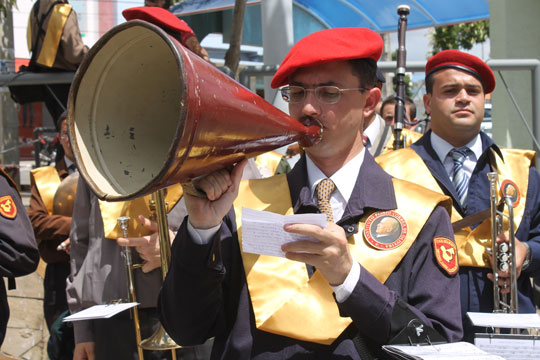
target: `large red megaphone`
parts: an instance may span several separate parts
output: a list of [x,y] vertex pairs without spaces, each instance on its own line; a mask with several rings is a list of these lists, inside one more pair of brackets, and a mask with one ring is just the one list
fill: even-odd
[[71,144],[80,172],[92,190],[101,199],[110,201],[127,200],[151,193],[158,189],[177,183],[182,183],[262,153],[297,141],[303,146],[310,146],[319,139],[321,130],[318,126],[306,127],[226,75],[185,48],[160,28],[142,20],[133,20],[115,27],[104,35],[89,52],[76,74],[70,92],[68,108],[68,124]]

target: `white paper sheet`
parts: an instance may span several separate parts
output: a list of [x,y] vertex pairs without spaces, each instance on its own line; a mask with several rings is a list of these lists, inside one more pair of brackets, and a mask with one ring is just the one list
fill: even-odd
[[64,318],[62,322],[78,321],[82,320],[103,319],[109,318],[119,313],[129,309],[139,304],[140,303],[134,302],[129,303],[124,303],[101,305],[96,305],[71,315]]
[[453,343],[418,346],[394,345],[386,345],[382,348],[387,352],[400,359],[423,359],[427,360],[444,359],[457,359],[480,360],[505,360],[502,357],[489,354],[470,343],[464,342],[459,342]]
[[490,313],[468,312],[467,314],[474,325],[483,327],[506,328],[540,328],[540,316],[535,313],[525,314]]
[[496,354],[501,356],[507,360],[512,360],[516,359],[523,360],[529,359],[536,360],[540,359],[540,342],[538,337],[526,335],[518,335],[484,334],[476,334],[474,341],[476,346],[485,351],[491,354]]
[[319,226],[323,228],[326,226],[326,214],[308,214],[282,215],[264,211],[260,211],[247,208],[242,208],[242,248],[244,252],[265,255],[284,257],[285,255],[280,246],[288,242],[303,240],[309,240],[318,241],[310,237],[302,235],[288,233],[283,230],[284,224],[298,223],[311,224]]

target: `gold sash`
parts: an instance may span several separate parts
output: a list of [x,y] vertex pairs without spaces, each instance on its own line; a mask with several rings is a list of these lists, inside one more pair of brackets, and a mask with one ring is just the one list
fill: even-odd
[[[116,202],[99,201],[100,208],[103,220],[105,237],[109,239],[116,239],[123,236],[123,232],[117,223],[117,219],[122,216],[127,216],[131,218],[128,227],[128,233],[130,237],[139,237],[151,234],[150,232],[142,226],[138,220],[138,215],[142,215],[148,218],[152,214],[149,206],[152,195],[146,195],[146,196],[128,201]],[[183,195],[183,191],[180,183],[167,188],[167,193],[165,200],[167,207],[167,213],[173,208]]]
[[[41,47],[39,56],[36,61],[37,63],[48,67],[53,67],[65,24],[72,10],[72,6],[68,4],[56,4],[51,13],[47,27],[47,30]],[[31,35],[27,38],[31,40]],[[30,50],[35,51],[35,48]],[[30,48],[33,45],[29,45]]]
[[[338,308],[333,296],[333,290],[318,270],[309,279],[304,263],[292,261],[284,258],[252,254],[241,252],[257,328],[264,331],[305,341],[329,345],[348,327],[352,320],[348,318],[340,317]],[[407,220],[408,232],[403,244],[395,249],[386,251],[376,250],[364,240],[362,231],[365,221],[372,214],[366,214],[360,221],[357,234],[348,239],[353,258],[380,281],[384,283],[408,251],[436,205],[443,200],[448,209],[451,204],[448,197],[428,192],[419,186],[394,179],[394,184],[398,206],[397,212]],[[234,203],[240,247],[241,243],[242,225],[241,220],[242,206],[287,215],[293,213],[288,184],[284,174],[269,178],[243,181],[240,186],[239,196]]]
[[[521,201],[514,210],[514,221],[517,229],[522,219],[525,207],[525,199],[528,187],[528,169],[534,161],[535,153],[529,150],[501,149],[504,160],[494,151],[490,151],[490,162],[500,175],[499,181],[501,182],[505,179],[510,179],[516,183],[522,196]],[[395,177],[412,181],[435,192],[442,193],[442,190],[420,156],[413,149],[400,149],[400,150],[388,153],[376,158],[377,163],[387,172]],[[486,249],[491,247],[491,221],[488,219],[473,230],[469,227],[462,229],[455,233],[455,238],[458,249],[458,258],[460,266],[484,267],[489,268],[489,255]],[[462,219],[461,215],[454,209],[451,216],[452,223]]]
[[[283,155],[279,153],[274,151],[270,151],[259,155],[255,158],[255,163],[259,169],[266,169],[269,174],[261,174],[266,177],[271,176],[275,174]],[[265,171],[260,171],[263,172]]]
[[54,196],[57,190],[61,183],[61,180],[56,169],[52,166],[44,166],[31,170],[30,174],[33,179],[35,183],[41,198],[44,204],[49,215],[53,214],[53,204]]
[[[405,137],[405,148],[407,148],[423,136],[423,134],[407,129],[402,129],[402,136]],[[381,155],[394,150],[393,146],[395,137],[393,132],[392,130],[392,135],[389,140],[387,144],[384,147],[382,153],[381,151]]]
[[[113,202],[99,201],[100,208],[103,220],[105,237],[111,239],[115,239],[124,235],[117,223],[117,219],[122,216],[128,216],[133,220],[129,222],[128,233],[130,237],[139,237],[150,234],[138,221],[137,216],[140,215],[147,217],[151,214],[149,203],[151,199],[151,195],[129,201],[119,202]],[[49,214],[52,214],[54,196],[57,190],[60,185],[61,181],[55,168],[51,166],[47,166],[31,170],[31,174],[42,199]],[[183,193],[181,185],[177,184],[167,188],[167,194],[165,198],[168,213],[182,197]]]

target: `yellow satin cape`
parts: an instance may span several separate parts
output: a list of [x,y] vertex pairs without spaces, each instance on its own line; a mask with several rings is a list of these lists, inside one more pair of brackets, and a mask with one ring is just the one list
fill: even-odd
[[[402,137],[405,137],[405,147],[407,148],[423,136],[423,134],[407,129],[402,129]],[[381,155],[394,150],[393,145],[394,147],[394,142],[395,136],[393,131],[392,130],[392,135],[389,140],[387,144],[384,147],[381,153]]]
[[[55,61],[58,49],[65,24],[72,10],[72,6],[68,4],[56,4],[54,7],[49,18],[47,28],[41,49],[36,61],[37,63],[48,67],[52,67]],[[33,43],[31,28],[31,18],[30,16],[27,31],[27,41],[29,50],[33,51],[36,49],[32,49]]]
[[[267,175],[263,173],[268,172],[270,176],[275,174],[283,155],[279,153],[274,151],[270,151],[259,155],[255,158],[255,162],[257,166],[263,175],[263,176]],[[266,170],[268,171],[261,171],[261,169]]]
[[[318,270],[309,279],[305,264],[278,257],[241,253],[257,328],[264,331],[301,340],[330,345],[352,322],[351,318],[340,317],[338,308],[333,296],[333,290]],[[358,233],[348,239],[353,258],[372,274],[383,284],[406,254],[437,204],[442,203],[450,212],[451,200],[446,196],[430,192],[418,186],[394,178],[394,185],[398,207],[395,211],[407,220],[408,232],[402,245],[394,249],[383,251],[373,248],[364,240],[362,231],[365,221],[372,213],[367,214],[360,220]],[[246,180],[241,183],[238,197],[234,203],[240,246],[242,241],[242,207],[272,212],[286,215],[294,213],[285,174],[264,179]]]
[[[140,237],[145,235],[149,235],[149,231],[142,226],[136,217],[139,215],[149,217],[151,213],[150,206],[151,195],[146,196],[129,201],[119,202],[113,202],[99,201],[100,208],[103,220],[105,237],[111,239],[115,239],[123,236],[123,232],[119,227],[117,223],[117,219],[122,216],[127,216],[131,218],[128,228],[128,233],[130,237]],[[49,214],[52,214],[54,196],[57,190],[60,185],[61,181],[55,168],[51,166],[47,166],[31,170],[31,173],[41,197]],[[167,188],[167,194],[165,199],[168,213],[182,197],[183,193],[181,185],[177,184]]]
[[53,211],[53,204],[54,196],[57,190],[61,183],[61,180],[56,169],[52,166],[44,166],[31,170],[30,174],[35,183],[40,195],[43,202],[49,215],[52,215]]
[[[503,159],[494,150],[490,150],[490,162],[492,166],[499,174],[499,183],[506,179],[511,179],[517,186],[523,198],[514,209],[514,216],[515,228],[518,228],[524,213],[528,183],[529,167],[535,162],[535,152],[527,150],[502,149]],[[393,176],[413,182],[438,193],[442,193],[443,191],[420,156],[413,149],[400,149],[377,157],[376,162],[387,172]],[[469,227],[460,230],[455,233],[455,238],[458,249],[458,258],[460,266],[466,266],[490,268],[488,248],[491,248],[491,220],[487,219],[473,230]],[[455,208],[451,216],[452,223],[463,219]]]

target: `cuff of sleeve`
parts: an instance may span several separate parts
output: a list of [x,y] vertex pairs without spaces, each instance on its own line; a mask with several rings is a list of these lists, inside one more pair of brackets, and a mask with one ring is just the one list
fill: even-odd
[[220,230],[221,224],[217,225],[214,227],[207,229],[198,229],[194,228],[190,222],[188,221],[187,227],[189,235],[190,235],[194,243],[200,245],[206,245],[210,243],[215,234]]
[[360,276],[360,265],[356,262],[354,262],[352,267],[348,275],[342,285],[332,286],[337,302],[341,303],[348,299],[354,290]]

